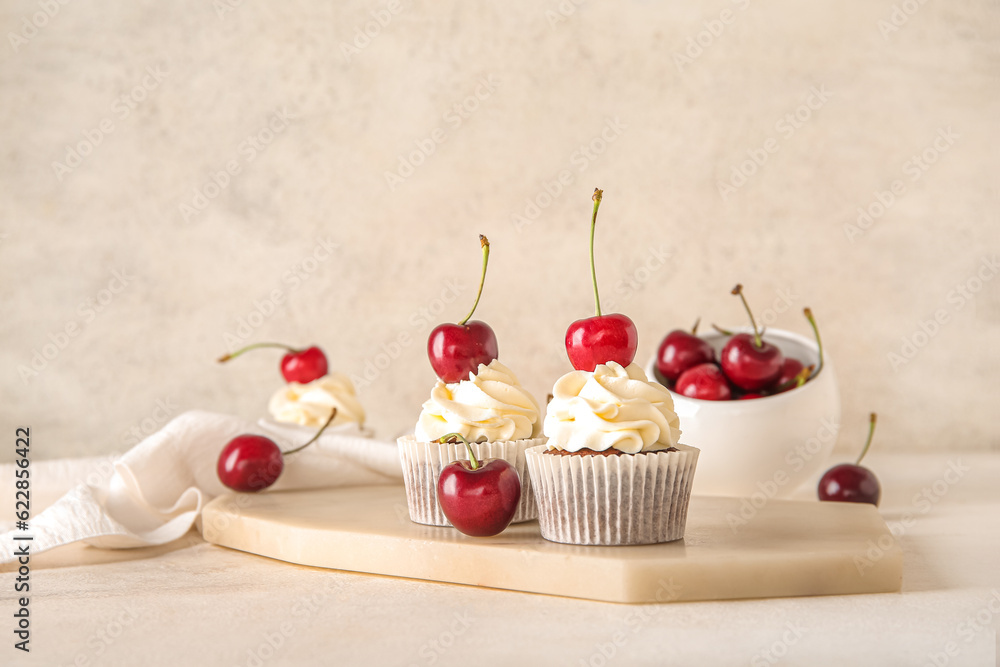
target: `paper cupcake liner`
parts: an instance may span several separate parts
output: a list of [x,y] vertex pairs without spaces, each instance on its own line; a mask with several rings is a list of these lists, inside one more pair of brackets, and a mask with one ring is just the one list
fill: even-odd
[[667,542],[683,538],[692,483],[700,449],[678,444],[676,452],[653,452],[610,456],[594,455],[545,455],[546,446],[530,448],[526,455],[533,490],[538,507],[538,516],[543,539],[561,543],[587,545],[635,545]]
[[[468,453],[463,443],[435,443],[418,441],[413,435],[399,437],[398,442],[410,518],[415,523],[439,526],[451,526],[437,500],[437,482],[445,466],[457,460],[468,460]],[[538,512],[528,472],[525,453],[527,449],[545,445],[545,437],[512,441],[470,443],[477,459],[490,458],[502,458],[515,467],[521,482],[521,497],[512,524],[537,519]]]

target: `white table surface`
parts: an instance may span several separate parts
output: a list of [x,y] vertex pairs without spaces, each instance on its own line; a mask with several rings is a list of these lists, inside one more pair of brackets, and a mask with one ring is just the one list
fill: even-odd
[[[13,567],[0,567],[0,619],[0,636],[8,637],[0,649],[1,665],[472,665],[785,665],[996,665],[1000,602],[1000,453],[885,454],[875,451],[865,460],[883,480],[882,514],[890,525],[911,514],[899,537],[904,553],[903,592],[895,594],[629,606],[323,570],[291,565],[206,544],[194,532],[170,546],[130,551],[104,551],[74,545],[32,558],[32,650],[29,656],[12,648]],[[34,463],[36,511],[103,461],[88,459]],[[12,499],[12,466],[0,466],[0,493]],[[959,477],[947,472],[953,463],[969,469]],[[11,519],[8,501],[0,518]]]

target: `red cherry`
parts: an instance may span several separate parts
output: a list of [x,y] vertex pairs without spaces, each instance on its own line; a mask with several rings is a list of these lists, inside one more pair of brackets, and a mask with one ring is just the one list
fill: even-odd
[[713,363],[704,363],[687,370],[678,378],[675,389],[676,393],[692,398],[717,401],[730,400],[732,396],[728,382],[719,367]]
[[328,360],[320,348],[313,346],[304,350],[288,352],[282,359],[281,366],[281,372],[287,382],[294,382],[305,384],[324,376],[328,373]]
[[763,398],[764,396],[763,394],[755,393],[746,393],[739,396],[736,400],[749,400]]
[[867,503],[877,506],[880,502],[881,490],[879,481],[872,471],[860,465],[861,461],[871,446],[877,419],[876,413],[871,413],[868,437],[860,456],[854,464],[842,464],[835,466],[827,471],[820,480],[818,488],[818,496],[821,501],[831,501]]
[[260,491],[272,485],[279,477],[283,469],[283,461],[282,454],[277,444],[269,438],[258,435],[243,434],[233,438],[223,449],[218,459],[217,468],[218,477],[223,484],[234,491],[243,492],[253,492]]
[[721,366],[729,380],[738,387],[747,391],[756,391],[767,387],[775,382],[780,374],[784,358],[779,348],[762,340],[752,313],[742,291],[742,285],[736,284],[731,293],[739,296],[749,316],[754,334],[736,334],[725,345],[720,356]]
[[592,199],[594,203],[591,223],[590,242],[590,264],[596,311],[596,316],[575,321],[568,327],[565,337],[565,345],[569,359],[576,370],[592,371],[599,365],[613,361],[624,366],[631,364],[635,356],[638,338],[636,327],[630,318],[621,314],[602,315],[594,258],[594,239],[597,215],[604,192],[596,187]]
[[637,330],[631,319],[622,314],[615,313],[577,320],[568,327],[565,338],[565,345],[569,359],[576,370],[593,371],[597,365],[613,361],[625,366],[631,364],[635,357],[638,341]]
[[[786,391],[796,386],[791,382],[797,379],[798,375],[804,370],[804,364],[800,361],[790,357],[785,357],[781,369],[779,376],[775,382],[775,388]],[[785,385],[789,385],[783,389],[779,389]]]
[[309,441],[300,446],[283,453],[274,441],[264,436],[249,434],[238,435],[228,442],[220,453],[217,463],[217,475],[224,485],[237,492],[257,492],[270,487],[279,477],[283,470],[283,458],[302,450],[317,440],[335,418],[337,411],[334,407],[326,422]]
[[475,374],[480,364],[487,365],[499,356],[496,336],[491,327],[482,321],[469,321],[478,306],[484,285],[490,252],[489,240],[483,235],[479,235],[483,258],[480,282],[475,302],[469,314],[457,324],[442,324],[433,329],[428,339],[427,352],[432,367],[440,379],[447,383],[454,383],[468,378],[470,373]]
[[488,364],[499,356],[496,336],[491,327],[484,322],[473,320],[463,325],[451,324],[440,324],[429,335],[427,351],[432,367],[440,379],[447,383],[452,383],[467,379],[470,373],[476,373],[480,364]]
[[697,331],[698,323],[696,322],[691,332],[678,329],[670,332],[662,341],[658,350],[656,367],[661,376],[670,381],[676,381],[683,372],[692,367],[700,364],[715,361],[715,351],[706,341],[694,335]]
[[283,344],[266,342],[253,344],[240,349],[230,354],[226,354],[218,359],[218,363],[224,363],[246,352],[254,349],[275,347],[287,350],[281,361],[281,373],[287,382],[294,382],[305,384],[324,376],[328,373],[328,361],[322,350],[315,346],[304,349],[296,349]]
[[444,514],[455,528],[467,535],[481,537],[497,535],[508,527],[516,511],[521,493],[521,484],[515,468],[504,459],[485,459],[477,461],[468,442],[458,434],[448,434],[442,440],[456,436],[461,438],[468,449],[470,460],[453,462],[443,469],[437,484],[437,496]]

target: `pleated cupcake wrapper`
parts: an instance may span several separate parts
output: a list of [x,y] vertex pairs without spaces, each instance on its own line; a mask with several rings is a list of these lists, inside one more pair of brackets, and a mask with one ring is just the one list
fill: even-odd
[[609,456],[597,455],[552,455],[544,453],[548,446],[534,447],[525,454],[537,505],[542,536],[548,540],[561,543],[587,545],[635,545],[667,542],[683,538],[693,478],[700,450],[679,444],[676,452],[655,452]]
[[[457,460],[468,460],[468,453],[463,443],[434,443],[417,441],[413,435],[398,438],[400,458],[402,465],[410,518],[417,523],[439,526],[450,526],[437,500],[437,482],[444,467]],[[521,497],[512,524],[537,519],[537,508],[528,472],[525,451],[531,447],[544,446],[545,437],[512,441],[470,443],[477,459],[492,458],[502,458],[515,467],[521,482]]]

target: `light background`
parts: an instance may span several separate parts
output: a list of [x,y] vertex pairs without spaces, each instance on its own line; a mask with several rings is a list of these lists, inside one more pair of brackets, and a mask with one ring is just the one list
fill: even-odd
[[[637,322],[643,364],[666,332],[695,320],[742,325],[744,312],[729,290],[738,281],[771,326],[809,333],[800,308],[813,307],[840,377],[844,406],[841,454],[860,447],[868,410],[881,412],[878,448],[998,448],[994,416],[999,387],[1000,281],[988,263],[1000,250],[997,125],[1000,114],[1000,26],[997,3],[910,1],[627,3],[570,2],[458,3],[402,2],[394,15],[383,2],[51,2],[49,19],[38,1],[5,2],[0,11],[0,369],[0,416],[6,430],[30,424],[37,458],[124,451],[134,439],[129,429],[151,430],[182,410],[195,407],[258,417],[280,382],[277,352],[263,352],[222,367],[212,363],[258,306],[278,289],[284,301],[247,339],[322,345],[336,370],[360,376],[399,335],[410,341],[360,394],[373,428],[387,438],[412,425],[434,379],[423,349],[430,326],[422,316],[453,280],[465,290],[432,323],[461,318],[471,302],[479,268],[478,232],[490,236],[494,257],[478,316],[497,331],[502,359],[541,400],[568,364],[561,344],[565,327],[592,310],[586,250],[591,190],[605,189],[598,239],[598,273],[606,299]],[[723,199],[717,185],[770,138],[778,149],[736,190]],[[402,182],[390,188],[386,175],[440,127],[445,140]],[[898,178],[905,189],[868,229],[849,239],[848,226]],[[180,211],[233,159],[241,169],[202,212],[186,216]],[[239,147],[283,109],[295,117],[251,160]],[[69,174],[53,168],[102,124],[112,128]],[[777,123],[804,104],[814,87],[830,94],[793,133]],[[952,291],[983,271],[975,297],[959,305]],[[98,312],[87,300],[107,299],[114,270],[129,283]],[[919,350],[894,369],[889,356],[915,337]],[[906,162],[925,151],[936,161],[917,177]],[[309,260],[320,238],[338,245],[325,262]],[[564,169],[572,179],[551,201],[542,194]],[[544,206],[528,226],[514,218],[538,197]],[[941,310],[948,321],[927,337],[920,326]],[[932,148],[940,130],[958,135],[943,153]],[[465,118],[446,114],[478,91]],[[376,35],[344,54],[365,27]],[[652,271],[641,269],[659,253],[671,257]],[[120,96],[143,97],[125,116]],[[590,160],[577,151],[591,143],[601,153]],[[76,335],[63,341],[57,333],[75,323]],[[166,72],[161,81],[146,77],[148,67]]]

